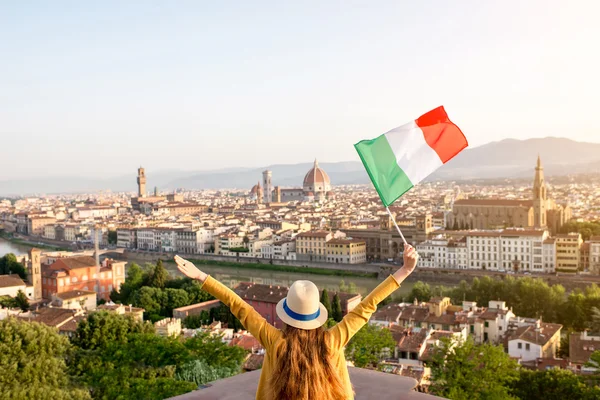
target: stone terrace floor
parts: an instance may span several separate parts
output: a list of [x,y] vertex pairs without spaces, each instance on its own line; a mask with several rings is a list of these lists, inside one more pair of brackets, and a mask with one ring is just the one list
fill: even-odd
[[[357,368],[349,368],[350,377],[356,392],[356,400],[370,399],[377,400],[392,400],[396,399],[403,400],[433,400],[442,398],[414,391],[412,390],[416,385],[415,379],[375,371]],[[172,398],[172,400],[249,400],[254,399],[261,370],[257,370],[214,382],[206,388]]]

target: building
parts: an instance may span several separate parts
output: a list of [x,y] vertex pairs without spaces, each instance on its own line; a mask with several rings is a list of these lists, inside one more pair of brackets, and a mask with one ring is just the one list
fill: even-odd
[[84,312],[81,310],[74,310],[61,308],[45,307],[46,308],[41,308],[32,312],[33,316],[27,320],[40,323],[56,328],[58,330],[59,334],[71,337],[75,334],[78,324],[84,317]]
[[[282,328],[283,324],[276,314],[276,306],[279,301],[286,297],[289,288],[287,286],[265,285],[246,282],[241,282],[234,290],[241,298],[249,304],[264,318],[275,327]],[[362,298],[361,294],[354,294],[338,292],[342,307],[342,312],[345,315],[359,304]],[[332,302],[335,293],[329,292],[330,299]]]
[[168,318],[158,321],[154,324],[155,330],[157,335],[169,337],[174,335],[175,337],[180,335],[182,330],[181,325],[181,320],[176,318]]
[[[392,219],[386,214],[379,217],[379,228],[355,229],[341,229],[340,231],[350,237],[363,240],[366,244],[367,257],[367,261],[376,261],[395,260],[399,258],[403,243],[402,239],[395,228]],[[423,214],[416,217],[412,225],[406,225],[402,227],[402,231],[407,241],[414,245],[425,241],[434,230],[431,214]]]
[[117,228],[117,247],[121,248],[130,249],[137,249],[137,230],[134,228]]
[[272,194],[273,190],[272,181],[272,171],[268,170],[264,170],[266,171],[263,171],[263,187],[264,189],[263,194],[264,198],[263,199],[263,203],[268,204],[272,202]]
[[447,215],[447,226],[457,229],[500,229],[510,227],[528,228],[532,227],[539,228],[548,228],[552,233],[556,233],[571,217],[571,211],[569,206],[556,204],[553,200],[548,198],[541,160],[538,156],[536,167],[531,200],[495,199],[459,199],[453,202],[452,212]]
[[97,311],[105,311],[117,314],[117,315],[130,316],[136,321],[143,322],[143,313],[146,311],[142,308],[138,308],[130,306],[132,305],[126,306],[121,304],[117,304],[110,302],[97,306]]
[[582,239],[580,233],[571,233],[567,234],[558,234],[555,236],[556,240],[556,270],[559,272],[569,272],[574,273],[579,270],[580,256],[580,250],[582,243]]
[[589,255],[590,271],[595,274],[600,274],[600,236],[592,236],[589,241],[590,250],[589,251]]
[[591,247],[589,242],[585,242],[581,244],[580,251],[579,270],[584,271],[589,271],[590,265],[590,249]]
[[296,241],[292,239],[283,239],[262,247],[262,253],[264,258],[283,260],[296,260]]
[[441,268],[464,269],[468,268],[468,260],[467,241],[466,236],[459,240],[450,239],[441,237],[437,237],[417,245],[416,247],[420,257],[419,261],[421,267],[436,268]]
[[125,262],[118,262],[108,259],[104,260],[101,265],[97,265],[93,257],[83,256],[60,258],[50,265],[42,268],[42,296],[50,300],[55,294],[73,291],[93,291],[97,293],[99,299],[110,300],[110,294],[113,289],[118,291],[121,285],[125,280]]
[[26,261],[27,278],[29,282],[33,288],[32,300],[37,301],[41,300],[43,297],[42,285],[43,287],[42,279],[41,256],[41,250],[32,247],[28,253],[28,258]]
[[326,243],[334,237],[333,233],[325,231],[310,231],[301,233],[296,236],[296,247],[297,259],[303,261],[327,262],[327,252]]
[[0,275],[0,297],[3,296],[16,297],[19,291],[21,291],[26,295],[29,300],[33,300],[34,293],[33,286],[29,286],[21,279],[19,275],[15,274],[9,275]]
[[543,241],[543,257],[544,273],[554,273],[556,269],[556,239],[552,238],[548,238]]
[[30,216],[27,221],[28,225],[27,230],[27,234],[31,236],[43,236],[44,232],[44,227],[47,225],[55,224],[57,220],[53,217],[43,216]]
[[95,310],[97,306],[97,297],[96,292],[90,291],[75,290],[71,291],[63,292],[52,295],[53,304],[54,306],[67,309],[91,311]]
[[595,370],[585,366],[590,360],[591,355],[596,351],[600,350],[600,336],[595,336],[589,335],[587,331],[582,332],[571,333],[569,339],[569,358],[574,372],[591,372]]
[[142,198],[146,196],[147,191],[146,190],[146,179],[145,172],[144,168],[140,167],[138,170],[137,185],[138,183],[138,197]]
[[553,324],[537,321],[536,326],[524,326],[520,327],[508,337],[508,352],[511,357],[516,358],[524,362],[537,360],[539,358],[555,358],[560,345],[560,333],[563,325],[558,324]]
[[220,307],[220,300],[210,300],[204,302],[178,308],[173,309],[173,318],[184,319],[189,316],[197,316],[201,315],[202,311],[210,311],[210,309]]
[[347,238],[349,239],[341,238],[339,239],[333,239],[327,242],[326,243],[326,254],[328,262],[343,264],[360,264],[366,262],[366,244],[364,240]]
[[273,187],[272,178],[272,172],[269,170],[264,171],[262,185],[258,184],[253,187],[250,192],[250,200],[255,202],[262,190],[263,196],[262,203],[287,203],[293,201],[317,202],[322,203],[335,197],[331,187],[330,179],[326,172],[320,167],[316,159],[313,166],[306,174],[301,188],[280,188],[279,186]]

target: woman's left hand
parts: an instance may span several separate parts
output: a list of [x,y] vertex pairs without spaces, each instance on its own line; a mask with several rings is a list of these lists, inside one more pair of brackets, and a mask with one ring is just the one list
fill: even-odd
[[180,272],[186,276],[192,279],[198,280],[203,283],[209,275],[201,271],[191,262],[186,260],[179,256],[175,256],[174,259]]

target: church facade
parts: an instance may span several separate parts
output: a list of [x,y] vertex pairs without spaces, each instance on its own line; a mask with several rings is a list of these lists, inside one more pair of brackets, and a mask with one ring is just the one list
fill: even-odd
[[552,199],[548,199],[546,185],[541,161],[538,155],[531,200],[491,199],[466,199],[456,200],[453,205],[452,211],[447,218],[447,225],[453,229],[502,229],[507,227],[530,228],[548,228],[554,235],[566,223],[571,219],[571,210],[569,206],[558,204]]

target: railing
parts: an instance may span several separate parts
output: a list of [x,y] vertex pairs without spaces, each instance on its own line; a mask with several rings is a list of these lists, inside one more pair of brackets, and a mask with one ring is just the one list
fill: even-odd
[[[357,368],[349,368],[350,378],[354,388],[356,400],[366,399],[387,400],[401,399],[412,400],[433,400],[442,398],[414,391],[417,384],[415,379],[392,374]],[[214,382],[198,390],[171,399],[173,400],[250,400],[255,398],[259,378],[261,370],[257,370]]]

